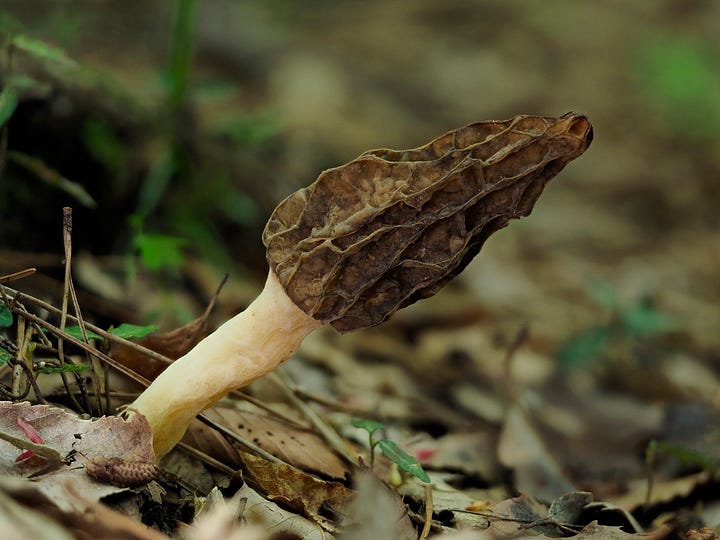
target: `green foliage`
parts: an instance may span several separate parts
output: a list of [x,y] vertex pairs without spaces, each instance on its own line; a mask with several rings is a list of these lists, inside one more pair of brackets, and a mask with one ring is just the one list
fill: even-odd
[[108,331],[114,335],[126,339],[137,339],[145,337],[150,334],[155,332],[160,328],[156,325],[136,325],[127,323],[123,323],[114,328],[110,328]]
[[592,361],[598,359],[602,354],[611,340],[612,336],[612,325],[600,325],[586,329],[571,337],[560,347],[556,354],[556,358],[562,368],[568,368],[583,362]]
[[11,311],[4,305],[0,305],[0,328],[4,328],[9,327],[13,324],[13,316]]
[[368,419],[359,419],[352,422],[353,427],[365,430],[368,434],[368,438],[371,454],[371,468],[374,463],[374,457],[375,447],[379,448],[382,453],[402,470],[426,483],[430,483],[431,479],[424,470],[421,464],[413,457],[401,449],[395,442],[385,438],[377,439],[373,436],[376,432],[385,429],[385,425],[379,422]]
[[352,425],[357,428],[367,431],[371,437],[376,431],[380,430],[385,429],[385,425],[377,421],[369,419],[360,419],[352,421]]
[[3,366],[7,364],[11,358],[12,357],[10,353],[5,349],[1,347],[0,348],[0,366]]
[[639,48],[638,63],[635,71],[651,106],[655,107],[666,128],[676,133],[681,125],[681,131],[686,135],[715,138],[720,125],[720,52],[715,45],[700,41],[693,37],[680,35],[676,36],[661,35],[651,38],[645,46]]
[[[108,328],[108,332],[118,337],[125,339],[142,338],[152,333],[157,331],[159,327],[155,325],[145,325],[141,326],[127,323],[123,323],[115,327]],[[65,328],[65,332],[75,338],[82,340],[82,333],[79,326],[70,326]],[[102,336],[86,328],[86,334],[89,339],[103,340]]]
[[0,92],[0,128],[7,122],[14,112],[18,104],[18,95],[13,85],[6,85]]
[[665,441],[653,440],[648,444],[647,455],[648,461],[652,463],[656,454],[662,452],[675,458],[682,464],[687,466],[696,467],[709,472],[715,475],[718,473],[718,463],[711,457],[701,452],[696,451],[683,446]]
[[565,341],[557,351],[556,358],[560,367],[566,369],[585,363],[600,360],[611,345],[622,342],[634,343],[639,340],[666,332],[674,327],[674,321],[670,316],[658,310],[649,299],[643,298],[628,306],[623,306],[611,286],[605,282],[595,281],[589,285],[588,295],[609,312],[609,320],[582,330]]
[[13,36],[11,40],[12,46],[38,59],[68,65],[75,65],[75,61],[68,56],[65,51],[53,45],[48,44],[36,39],[31,38],[22,34]]
[[[69,326],[65,328],[65,332],[69,335],[79,340],[83,340],[83,337],[81,329],[79,326]],[[103,340],[102,336],[101,336],[94,332],[86,328],[86,334],[88,339],[92,339]]]
[[88,120],[85,125],[84,138],[85,144],[92,155],[96,159],[106,167],[109,172],[117,177],[121,174],[128,159],[127,150],[125,146],[106,121],[98,118]]
[[394,441],[383,439],[377,441],[377,445],[386,457],[399,466],[399,468],[426,483],[430,483],[431,480],[418,461],[398,447]]
[[159,234],[141,234],[135,238],[135,246],[142,262],[147,268],[154,271],[169,270],[175,270],[181,267],[184,260],[183,249],[186,243],[185,239],[177,237]]
[[65,364],[61,366],[47,366],[37,369],[35,373],[42,374],[49,374],[70,373],[74,374],[89,370],[90,366],[83,364]]

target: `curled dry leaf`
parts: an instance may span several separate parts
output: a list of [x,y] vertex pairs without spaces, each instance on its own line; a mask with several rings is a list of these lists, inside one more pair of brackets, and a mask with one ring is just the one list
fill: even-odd
[[263,233],[269,265],[294,303],[309,315],[344,332],[381,323],[400,308],[434,294],[469,263],[492,233],[504,227],[509,221],[529,214],[547,182],[587,149],[592,139],[592,127],[587,117],[571,112],[559,118],[523,115],[504,121],[479,122],[451,131],[420,148],[399,151],[384,149],[367,151],[348,164],[323,172],[313,184],[292,194],[275,209]]

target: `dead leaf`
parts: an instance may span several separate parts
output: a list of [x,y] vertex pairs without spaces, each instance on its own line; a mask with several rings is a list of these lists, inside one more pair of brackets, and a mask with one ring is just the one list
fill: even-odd
[[283,464],[274,463],[244,452],[241,456],[247,472],[245,479],[255,488],[282,507],[301,514],[310,519],[330,532],[335,532],[336,526],[327,516],[339,516],[347,513],[347,507],[353,495],[352,491],[339,483],[322,480],[293,467]]
[[318,525],[302,516],[290,512],[281,508],[273,502],[265,499],[245,483],[231,499],[232,504],[242,504],[243,511],[241,517],[246,523],[262,528],[272,538],[275,534],[279,538],[283,538],[283,532],[290,538],[294,535],[305,540],[333,540],[334,536],[325,531]]
[[313,431],[300,428],[266,412],[252,410],[250,404],[238,402],[235,408],[218,405],[206,411],[205,415],[210,419],[229,428],[269,453],[300,469],[334,479],[343,479],[349,474],[349,470],[327,445],[324,440]]
[[69,458],[67,463],[60,462],[54,469],[46,471],[48,463],[41,459],[34,459],[21,463],[15,463],[19,450],[5,441],[0,441],[0,473],[25,478],[36,475],[33,480],[40,490],[62,509],[69,510],[65,487],[69,484],[89,500],[96,500],[123,489],[99,483],[89,478],[83,468],[84,463],[97,458],[120,457],[132,461],[154,463],[154,457],[150,427],[141,415],[136,415],[129,421],[114,417],[103,417],[95,421],[84,420],[59,408],[43,405],[31,405],[26,402],[16,404],[9,402],[0,402],[0,431],[22,438],[25,433],[15,424],[18,417],[33,426],[43,439],[46,446]]

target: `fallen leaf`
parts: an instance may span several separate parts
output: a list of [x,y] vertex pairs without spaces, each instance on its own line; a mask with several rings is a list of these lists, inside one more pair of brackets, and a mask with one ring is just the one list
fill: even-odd
[[33,477],[33,482],[47,496],[62,509],[69,510],[71,503],[66,494],[66,486],[71,486],[90,500],[96,500],[124,489],[94,481],[84,472],[83,465],[93,459],[117,457],[139,462],[155,463],[150,427],[141,415],[136,415],[129,421],[114,417],[103,417],[95,421],[84,420],[64,410],[46,405],[31,405],[26,402],[20,403],[0,402],[0,431],[20,438],[26,435],[17,425],[15,420],[20,417],[34,428],[42,438],[46,446],[68,459],[65,463],[61,461],[48,470],[47,460],[35,458],[21,463],[14,462],[20,451],[7,441],[0,441],[0,473],[21,478]]
[[337,482],[330,482],[320,479],[291,466],[271,462],[244,452],[241,457],[245,465],[246,471],[245,478],[251,485],[284,508],[300,513],[330,532],[335,532],[336,526],[326,515],[337,516],[344,515],[347,511],[347,507],[353,495],[352,490]]
[[318,525],[304,517],[280,508],[277,504],[262,497],[245,483],[233,497],[231,501],[236,503],[244,500],[244,506],[241,518],[247,523],[261,528],[266,531],[269,537],[290,538],[294,535],[305,540],[331,540],[335,537],[324,530]]
[[210,419],[233,430],[239,435],[280,459],[305,471],[315,473],[331,479],[344,479],[350,471],[328,446],[324,440],[313,431],[296,426],[266,412],[251,410],[252,405],[239,402],[236,407],[215,406],[203,413]]

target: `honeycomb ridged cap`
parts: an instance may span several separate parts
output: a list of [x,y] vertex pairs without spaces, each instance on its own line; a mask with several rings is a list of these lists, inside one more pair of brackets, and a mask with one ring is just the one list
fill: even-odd
[[290,195],[275,208],[263,232],[267,261],[292,301],[307,314],[344,332],[381,323],[398,309],[435,293],[471,261],[488,237],[512,220],[529,214],[548,181],[588,148],[592,139],[592,127],[587,117],[571,112],[558,118],[524,115],[507,120],[477,122],[449,132],[419,148],[398,151],[386,149],[370,150],[345,165],[324,171],[313,184]]

